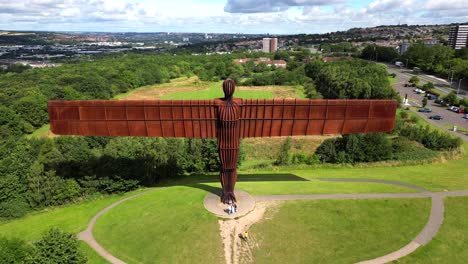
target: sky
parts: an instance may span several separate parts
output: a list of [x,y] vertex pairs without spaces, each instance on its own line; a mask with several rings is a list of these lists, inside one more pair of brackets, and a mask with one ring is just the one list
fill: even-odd
[[439,24],[468,22],[468,0],[360,0],[356,1],[344,0],[61,0],[0,0],[0,30],[76,31],[123,32],[181,32],[286,34],[309,33],[322,33],[346,30],[355,27],[371,27],[381,25],[414,24]]

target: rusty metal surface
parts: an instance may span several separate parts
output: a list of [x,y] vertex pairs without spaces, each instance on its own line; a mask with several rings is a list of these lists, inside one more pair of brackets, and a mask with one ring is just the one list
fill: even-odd
[[213,100],[195,101],[182,101],[178,100],[164,101],[92,101],[49,101],[49,114],[52,132],[61,135],[132,136],[165,137],[210,138],[216,137],[217,108]]
[[[61,135],[133,136],[167,137],[216,138],[216,126],[220,110],[220,106],[213,100],[190,100],[184,101],[162,100],[160,101],[49,101],[49,114],[52,132]],[[393,100],[282,100],[238,100],[240,129],[239,133],[240,138],[333,134],[340,134],[382,132],[392,131],[394,125],[397,102]]]
[[217,138],[219,155],[221,164],[220,179],[223,191],[221,201],[225,203],[235,202],[234,189],[237,177],[237,163],[240,145],[240,138],[335,134],[383,132],[391,131],[394,127],[397,101],[393,100],[292,100],[288,99],[266,100],[252,100],[234,99],[235,83],[231,80],[226,80],[223,84],[224,98],[212,100],[164,100],[142,101],[49,101],[48,107],[52,133],[62,135],[172,137],[201,138]]

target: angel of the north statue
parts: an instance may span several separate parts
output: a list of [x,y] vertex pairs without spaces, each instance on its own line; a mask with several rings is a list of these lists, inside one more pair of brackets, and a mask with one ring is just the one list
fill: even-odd
[[222,187],[221,202],[227,203],[236,201],[234,190],[237,177],[237,163],[241,138],[258,137],[273,137],[384,132],[390,131],[394,128],[397,100],[304,100],[288,99],[258,100],[233,98],[235,82],[229,79],[223,82],[224,98],[209,100],[121,100],[49,101],[48,108],[52,133],[60,135],[108,136],[170,137],[191,138],[217,138],[220,163],[220,179]]

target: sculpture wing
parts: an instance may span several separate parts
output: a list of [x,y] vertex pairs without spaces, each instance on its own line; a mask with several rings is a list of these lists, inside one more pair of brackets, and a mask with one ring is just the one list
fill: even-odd
[[240,130],[241,138],[254,137],[265,137],[288,136],[311,135],[334,134],[366,133],[391,131],[394,127],[397,104],[397,100],[304,100],[282,99],[280,100],[242,100],[241,107],[241,125]]
[[216,106],[213,100],[189,100],[185,101],[177,100],[129,101],[107,101],[96,100],[92,101],[49,101],[48,108],[52,133],[61,135],[130,136],[173,137],[200,138],[216,138]]

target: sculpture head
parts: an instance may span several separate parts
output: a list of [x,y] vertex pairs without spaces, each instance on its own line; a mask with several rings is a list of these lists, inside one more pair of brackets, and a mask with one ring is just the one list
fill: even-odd
[[226,101],[227,100],[231,100],[234,92],[235,90],[235,82],[231,79],[226,79],[223,84],[223,89]]

